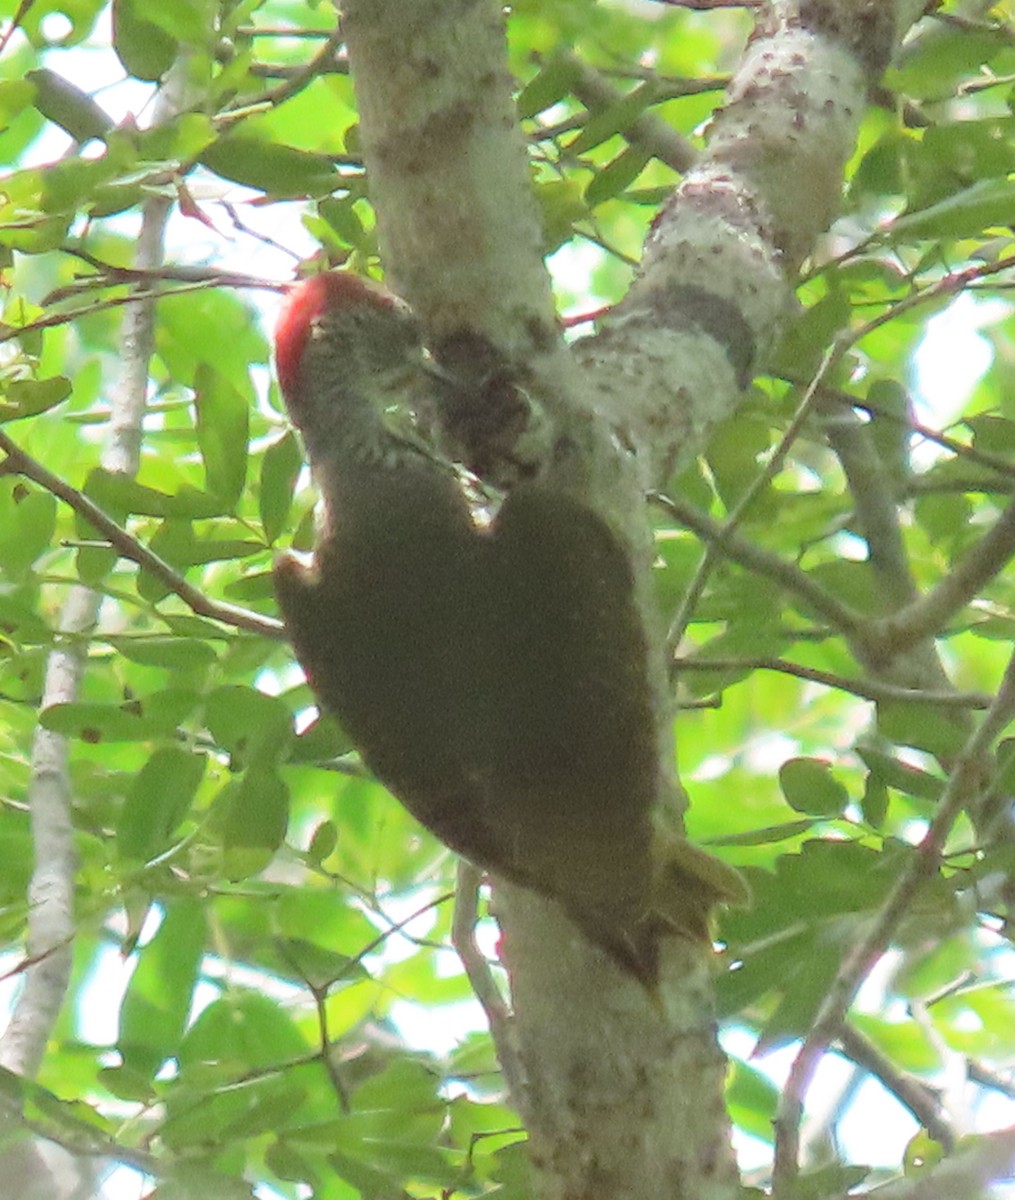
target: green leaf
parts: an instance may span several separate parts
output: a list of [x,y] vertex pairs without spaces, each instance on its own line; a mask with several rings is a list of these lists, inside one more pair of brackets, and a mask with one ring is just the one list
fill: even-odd
[[222,830],[226,875],[234,881],[261,871],[272,859],[284,840],[289,814],[289,794],[287,786],[276,774],[257,768],[250,768],[238,783],[228,785],[227,808]]
[[622,133],[648,109],[658,99],[658,89],[653,81],[642,84],[610,106],[590,116],[579,134],[566,147],[568,154],[573,157],[585,154],[611,137]]
[[312,863],[319,865],[333,853],[338,843],[338,831],[334,821],[328,820],[320,823],[314,831],[307,852],[307,857]]
[[[277,940],[276,947],[280,957],[289,970],[316,992],[324,992],[336,982],[349,974],[355,962],[347,956],[304,939],[286,938]],[[355,976],[362,979],[362,969],[355,964]]]
[[249,411],[246,399],[217,372],[205,364],[200,364],[197,369],[195,384],[198,441],[205,468],[207,492],[221,498],[224,509],[231,510],[239,499],[245,485],[249,431]]
[[[181,569],[189,563],[194,541],[193,528],[188,520],[166,520],[161,524],[149,543],[150,550],[171,566]],[[169,584],[154,574],[142,569],[137,582],[138,595],[155,605],[171,592]]]
[[188,810],[203,776],[205,767],[205,756],[176,747],[162,747],[153,754],[135,778],[126,797],[117,828],[117,848],[121,857],[145,863],[166,849],[181,820]]
[[865,788],[861,801],[861,809],[864,819],[875,828],[880,828],[883,824],[887,815],[888,807],[888,792],[885,782],[875,776],[873,772],[869,772],[865,779]]
[[68,80],[49,69],[44,68],[28,72],[26,78],[35,88],[35,106],[42,115],[68,133],[78,142],[86,142],[93,138],[101,138],[113,128],[114,122],[107,112],[86,93],[82,91]]
[[779,771],[779,782],[787,801],[796,811],[819,817],[831,817],[840,815],[849,801],[848,791],[831,775],[831,764],[819,759],[799,757],[790,759],[783,763]]
[[57,509],[55,498],[47,492],[26,489],[24,484],[9,478],[0,481],[0,504],[5,512],[0,527],[0,566],[3,574],[12,579],[19,578],[26,574],[37,558],[51,545],[55,530]]
[[1010,458],[1015,452],[1015,422],[992,414],[980,414],[966,420],[966,425],[973,431],[973,446],[984,453]]
[[580,62],[571,54],[563,53],[550,57],[533,78],[528,81],[518,96],[516,102],[519,118],[524,119],[531,118],[567,97],[580,76],[581,71]]
[[911,472],[909,453],[911,438],[909,427],[910,412],[912,401],[909,393],[898,381],[887,379],[874,380],[869,390],[867,398],[871,408],[870,430],[872,439],[884,466],[891,474],[892,482],[900,487]]
[[915,767],[871,746],[857,744],[856,751],[870,771],[872,776],[881,783],[896,790],[919,799],[937,801],[944,787],[944,780]]
[[288,758],[290,763],[325,763],[348,753],[355,748],[351,740],[331,716],[321,715],[300,734],[293,745]]
[[175,1056],[187,1022],[207,934],[204,911],[199,901],[173,901],[156,935],[138,954],[138,961],[120,1009],[118,1048],[126,1064],[152,1078],[166,1059]]
[[179,47],[176,39],[149,18],[152,6],[144,0],[113,0],[113,46],[122,64],[129,74],[141,80],[158,81],[169,69],[175,60]]
[[575,224],[590,214],[578,181],[571,179],[561,179],[541,183],[536,190],[536,197],[540,209],[542,232],[545,253],[549,254],[573,236]]
[[325,156],[309,153],[263,139],[240,134],[223,135],[201,155],[201,163],[220,177],[266,192],[274,197],[292,197],[327,194],[333,190],[337,181],[334,166]]
[[0,126],[6,128],[17,117],[23,113],[33,105],[38,90],[30,83],[27,78],[23,80],[7,79],[0,82]]
[[924,750],[942,759],[947,759],[960,752],[966,740],[967,733],[962,724],[947,712],[929,705],[902,701],[892,701],[878,704],[878,729],[890,741]]
[[318,211],[343,244],[364,253],[376,252],[376,238],[374,232],[366,229],[355,207],[360,196],[353,193],[343,197],[326,197],[318,203]]
[[292,433],[288,433],[268,447],[262,460],[259,495],[260,513],[266,541],[271,545],[284,530],[291,507],[296,481],[303,464],[303,456],[296,438]]
[[282,1062],[305,1053],[310,1047],[292,1019],[277,1000],[237,985],[206,1007],[196,1019],[180,1046],[179,1061],[183,1075],[207,1062],[231,1063],[243,1070],[249,1067],[262,1067]]
[[205,713],[207,727],[219,746],[229,754],[234,768],[249,766],[270,767],[284,760],[293,738],[292,717],[286,705],[279,699],[245,686],[231,685],[216,689],[207,698]]
[[56,376],[41,380],[14,380],[5,386],[5,399],[0,405],[0,422],[32,416],[49,410],[59,404],[71,394],[72,388],[70,380],[62,376]]
[[133,662],[174,670],[203,669],[218,660],[215,651],[206,641],[181,636],[177,637],[111,637],[107,639],[123,656]]
[[840,1165],[836,1163],[816,1170],[803,1173],[795,1178],[788,1193],[789,1200],[828,1200],[832,1197],[845,1196],[859,1186],[871,1172],[868,1167]]
[[771,1142],[773,1138],[773,1123],[778,1108],[779,1092],[771,1080],[756,1068],[733,1058],[726,1088],[726,1097],[731,1119],[744,1131],[765,1142]]
[[800,820],[716,838],[709,839],[709,845],[724,846],[751,846],[776,844],[796,838],[810,831],[814,826],[814,820]]
[[895,243],[929,238],[933,239],[974,237],[991,228],[1004,228],[1008,226],[1015,210],[1015,184],[1006,179],[989,179],[978,181],[959,192],[920,211],[898,217],[888,228],[885,236]]
[[196,698],[193,693],[177,689],[172,689],[121,705],[90,702],[69,702],[49,706],[40,712],[39,721],[43,727],[90,744],[143,741],[175,734],[178,724],[193,708]]
[[639,176],[652,157],[650,152],[639,147],[628,147],[619,154],[606,167],[596,170],[584,194],[584,201],[590,209],[619,195]]
[[169,494],[97,467],[89,474],[85,487],[85,493],[106,511],[128,513],[166,518],[199,519],[225,515],[228,511],[221,497],[204,492],[185,484],[174,494]]

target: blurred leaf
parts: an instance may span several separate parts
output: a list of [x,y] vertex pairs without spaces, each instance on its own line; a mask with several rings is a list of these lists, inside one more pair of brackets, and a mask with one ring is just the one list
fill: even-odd
[[325,821],[320,823],[314,831],[307,852],[310,861],[319,865],[332,854],[338,844],[338,834],[336,824],[332,821]]
[[531,118],[567,97],[580,75],[580,64],[572,55],[562,54],[551,57],[528,82],[519,94],[516,101],[519,115],[522,119]]
[[804,1172],[794,1179],[788,1193],[791,1200],[827,1200],[845,1195],[864,1181],[870,1173],[869,1168],[833,1164],[816,1170]]
[[315,991],[324,992],[336,982],[351,973],[350,969],[354,964],[348,957],[306,940],[290,938],[280,940],[277,944],[277,949],[284,963]]
[[229,754],[234,767],[249,766],[271,766],[283,760],[293,738],[292,719],[288,709],[279,699],[245,686],[230,685],[218,688],[207,696],[205,715],[207,726],[218,745]]
[[956,755],[962,749],[968,735],[965,726],[943,709],[937,709],[930,705],[899,701],[881,702],[878,707],[878,728],[887,739],[901,745],[913,746],[946,760]]
[[591,114],[582,127],[581,131],[566,147],[567,153],[573,157],[585,154],[610,138],[625,131],[654,103],[658,96],[658,90],[654,82],[639,85],[607,108]]
[[1010,221],[1015,193],[1015,185],[1006,179],[990,179],[975,182],[968,187],[922,210],[898,217],[889,227],[887,235],[893,243],[910,242],[925,238],[958,238],[974,236],[991,227],[1006,227]]
[[27,490],[24,485],[9,478],[0,480],[0,502],[4,515],[0,525],[0,565],[3,575],[10,579],[22,577],[37,559],[51,544],[55,532],[57,510],[55,497],[41,490]]
[[264,868],[282,844],[287,829],[289,814],[289,793],[285,783],[276,775],[252,766],[239,782],[229,785],[227,807],[222,832],[227,874],[233,879],[244,878]]
[[71,394],[71,381],[62,376],[56,376],[43,380],[14,380],[4,386],[5,399],[0,404],[0,421],[18,419],[48,411],[66,399]]
[[151,7],[142,0],[113,0],[113,46],[127,73],[139,79],[158,81],[172,65],[178,51],[178,41],[149,17]]
[[120,654],[134,662],[174,670],[201,669],[216,661],[215,650],[204,640],[181,637],[136,637],[108,638],[109,643],[115,647]]
[[197,519],[221,515],[228,511],[228,507],[219,496],[206,493],[184,484],[172,495],[151,488],[124,477],[97,468],[90,473],[84,492],[103,509],[166,518]]
[[28,72],[26,79],[35,88],[35,104],[41,114],[67,132],[78,142],[86,142],[93,138],[101,138],[113,127],[114,122],[99,104],[69,81],[51,70],[44,68]]
[[195,383],[198,440],[206,474],[206,489],[210,494],[220,497],[225,510],[231,510],[241,495],[246,478],[247,446],[249,433],[247,400],[220,375],[202,362],[198,367]]
[[888,807],[888,794],[887,787],[884,781],[876,777],[873,772],[869,772],[865,779],[865,786],[863,795],[861,799],[861,809],[865,820],[875,828],[881,827],[887,815]]
[[322,195],[332,191],[337,181],[333,165],[324,156],[309,153],[262,139],[234,133],[222,136],[205,150],[201,157],[203,165],[222,178],[281,197]]
[[806,758],[793,758],[785,761],[779,769],[779,782],[788,803],[797,811],[815,816],[831,817],[840,815],[849,801],[848,791],[831,775],[831,764],[818,759]]
[[203,756],[172,746],[157,749],[135,778],[125,800],[116,832],[118,849],[122,857],[145,863],[166,848],[172,836],[189,807],[204,774],[205,760]]
[[259,496],[261,520],[266,541],[272,545],[285,528],[291,507],[296,481],[303,464],[303,456],[295,436],[290,432],[267,447],[262,460]]
[[173,732],[176,722],[165,719],[167,714],[145,715],[140,705],[118,705],[81,702],[57,703],[42,710],[39,716],[40,723],[43,727],[90,744],[109,743],[127,741],[145,741]]
[[551,253],[573,236],[575,223],[586,217],[589,211],[580,186],[575,180],[552,180],[541,184],[538,188],[536,195],[540,210],[545,254]]
[[584,194],[584,202],[590,209],[619,195],[639,176],[652,156],[650,152],[637,147],[628,147],[603,168],[596,170]]
[[778,1089],[760,1070],[733,1058],[726,1089],[726,1097],[731,1119],[744,1131],[761,1140],[770,1143],[773,1139],[773,1127],[778,1107],[779,1095]]
[[204,912],[200,902],[188,900],[173,902],[154,938],[137,954],[138,961],[120,1009],[118,1048],[126,1064],[152,1077],[166,1059],[175,1055],[185,1028],[204,950],[206,931]]
[[869,745],[857,745],[856,752],[870,770],[872,777],[884,785],[920,799],[935,801],[939,799],[945,782],[940,778],[902,761]]

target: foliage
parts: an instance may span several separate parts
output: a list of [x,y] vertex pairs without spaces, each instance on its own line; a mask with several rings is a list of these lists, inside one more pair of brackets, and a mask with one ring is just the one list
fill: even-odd
[[[280,639],[193,611],[166,579],[120,556],[38,476],[7,469],[0,477],[0,895],[8,972],[19,966],[33,851],[27,804],[36,724],[69,738],[78,874],[73,986],[36,1083],[2,1077],[37,1129],[73,1149],[157,1169],[163,1197],[261,1180],[280,1196],[527,1195],[516,1118],[502,1100],[493,1052],[448,945],[451,857],[360,771],[337,727],[308,720],[310,694]],[[131,274],[141,205],[159,195],[176,205],[168,255],[174,268],[243,256],[270,280],[288,279],[295,256],[376,269],[376,242],[357,145],[355,98],[343,67],[304,71],[334,20],[328,6],[286,0],[1,2],[0,18],[21,21],[4,52],[0,266],[4,274],[0,426],[23,453],[101,508],[211,600],[274,616],[269,570],[276,548],[310,542],[313,496],[267,369],[263,294],[168,268],[142,280],[159,288],[144,447],[136,480],[102,467],[123,307],[141,286]],[[900,551],[920,592],[942,587],[1007,505],[1015,479],[1015,414],[1008,388],[1015,319],[1002,301],[1011,275],[1013,37],[1005,21],[946,22],[947,3],[887,75],[899,103],[870,108],[847,182],[844,212],[800,288],[805,309],[772,370],[669,494],[722,520],[773,454],[828,344],[849,330],[852,345],[824,383],[822,413],[860,411],[897,513]],[[691,795],[690,834],[747,871],[756,902],[722,923],[733,964],[719,983],[721,1015],[736,1057],[728,1097],[737,1128],[767,1146],[777,1093],[745,1048],[781,1048],[804,1035],[841,958],[912,860],[974,711],[996,690],[1015,631],[1015,594],[1002,563],[934,631],[956,692],[939,704],[897,697],[874,708],[846,639],[807,597],[726,556],[707,576],[680,647],[680,768]],[[620,296],[656,207],[677,177],[631,129],[642,113],[657,113],[695,142],[749,28],[742,13],[664,8],[646,15],[591,0],[519,0],[509,17],[510,49],[562,305],[590,309]],[[960,820],[949,839],[945,873],[919,888],[884,969],[864,993],[844,1055],[923,1098],[961,1059],[984,1081],[1015,1059],[1015,1006],[997,877],[1013,867],[1013,850]],[[743,514],[737,532],[842,603],[872,615],[881,594],[860,542],[854,478],[815,414]],[[87,659],[77,699],[37,711],[63,600],[76,580],[103,597],[96,630],[75,637]],[[93,71],[149,84],[184,57],[189,103],[152,126],[63,81]],[[950,396],[910,394],[923,353],[958,327],[927,322],[944,311],[978,315],[983,371],[957,363]],[[664,504],[658,509],[659,603],[672,616],[696,577],[702,546]],[[578,59],[611,77],[618,101],[589,112],[575,97]],[[926,1134],[907,1159],[905,1144],[849,1149],[854,1159],[907,1169],[928,1153]],[[423,1013],[447,1052],[415,1047],[406,1033]],[[850,1111],[846,1088],[825,1133]],[[324,31],[308,41],[284,30]]]

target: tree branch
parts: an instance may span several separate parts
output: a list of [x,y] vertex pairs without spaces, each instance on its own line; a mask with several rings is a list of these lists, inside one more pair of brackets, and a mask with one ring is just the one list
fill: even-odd
[[882,597],[882,611],[892,612],[914,600],[918,593],[911,573],[899,522],[897,501],[886,470],[871,436],[870,428],[850,408],[829,414],[824,423],[829,443],[843,467],[863,535],[868,547],[869,560]]
[[889,654],[897,656],[922,639],[938,635],[949,620],[960,612],[979,592],[981,588],[996,576],[1015,554],[1015,500],[1005,508],[997,521],[978,543],[961,560],[957,566],[933,591],[896,612],[893,616],[878,624],[878,637]]
[[869,1193],[874,1200],[956,1200],[983,1196],[990,1185],[1012,1174],[1015,1169],[1015,1126],[977,1137],[969,1148],[943,1161],[923,1174],[892,1182]]
[[483,872],[464,859],[460,859],[458,865],[456,894],[451,936],[452,943],[462,962],[467,977],[486,1016],[506,1080],[512,1090],[521,1083],[522,1073],[510,1010],[475,939],[475,928],[478,916],[479,888]]
[[844,1022],[840,1028],[837,1040],[844,1054],[879,1080],[915,1118],[928,1134],[949,1152],[954,1148],[956,1137],[954,1131],[945,1119],[939,1097],[935,1090],[914,1076],[898,1068],[874,1043],[851,1024]]

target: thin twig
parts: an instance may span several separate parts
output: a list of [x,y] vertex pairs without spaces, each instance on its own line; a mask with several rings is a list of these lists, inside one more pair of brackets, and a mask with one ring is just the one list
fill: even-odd
[[[151,299],[147,290],[98,300],[92,297],[86,305],[56,313],[48,313],[28,323],[16,327],[0,322],[0,344],[22,337],[27,334],[42,330],[72,323],[77,320],[92,316],[98,312],[140,303],[146,303]],[[214,284],[210,281],[200,281],[160,290],[159,296],[176,296],[206,289]],[[270,287],[279,291],[282,285],[260,284],[256,286]]]
[[[772,579],[823,617],[837,630],[850,637],[859,636],[869,623],[869,618],[845,604],[802,571],[779,556],[762,549],[684,500],[653,492],[649,497],[685,527],[711,545],[719,546],[724,555],[744,567]],[[670,642],[674,650],[678,642]],[[676,633],[676,623],[671,633]]]
[[847,1021],[840,1028],[837,1040],[844,1054],[879,1080],[914,1117],[933,1139],[942,1145],[950,1153],[955,1143],[955,1133],[944,1117],[939,1097],[935,1090],[911,1074],[900,1069],[868,1038]]
[[773,454],[742,495],[723,523],[717,526],[717,536],[710,538],[694,577],[691,581],[671,622],[667,640],[670,650],[675,653],[683,638],[688,624],[701,597],[712,569],[723,554],[729,550],[729,543],[745,514],[764,488],[777,476],[812,409],[818,388],[833,364],[843,352],[838,346],[833,346],[827,353]]
[[482,872],[467,860],[459,859],[451,939],[475,994],[486,1016],[504,1077],[512,1091],[521,1088],[525,1073],[519,1051],[513,1015],[493,976],[488,963],[476,944],[475,929],[478,913],[479,886],[482,878]]
[[245,98],[239,107],[255,109],[263,106],[276,107],[297,95],[319,75],[328,71],[338,48],[342,44],[343,38],[340,24],[336,21],[336,26],[326,38],[317,52],[303,68],[289,79],[253,98]]
[[690,671],[743,671],[766,670],[782,673],[852,694],[866,700],[877,702],[903,701],[947,708],[988,709],[993,698],[984,693],[909,688],[874,680],[859,680],[795,663],[781,658],[744,656],[734,658],[680,657],[672,660],[673,672]]
[[285,626],[280,621],[231,604],[211,600],[199,589],[190,584],[171,566],[110,517],[89,498],[52,473],[18,447],[4,431],[0,430],[0,449],[8,455],[0,468],[18,473],[30,479],[64,502],[93,526],[121,556],[134,562],[158,579],[197,614],[275,640],[286,640]]
[[[88,264],[107,277],[107,282],[112,284],[139,283],[148,285],[164,282],[200,283],[218,287],[243,288],[283,292],[289,285],[237,272],[202,266],[180,265],[162,265],[151,268],[117,266],[97,257],[80,247],[65,244],[62,251]],[[72,293],[72,289],[62,288],[46,297],[44,305],[57,301]],[[96,278],[90,276],[81,283],[94,287]]]
[[475,939],[475,928],[478,918],[479,889],[483,872],[465,860],[459,860],[451,941],[460,958],[471,985],[485,1013],[492,1032],[497,1036],[499,1032],[506,1029],[510,1019],[510,1012],[484,956],[479,949]]
[[967,1066],[968,1078],[982,1087],[997,1091],[1011,1099],[1015,1100],[1015,1078],[1008,1078],[974,1061],[970,1061]]

